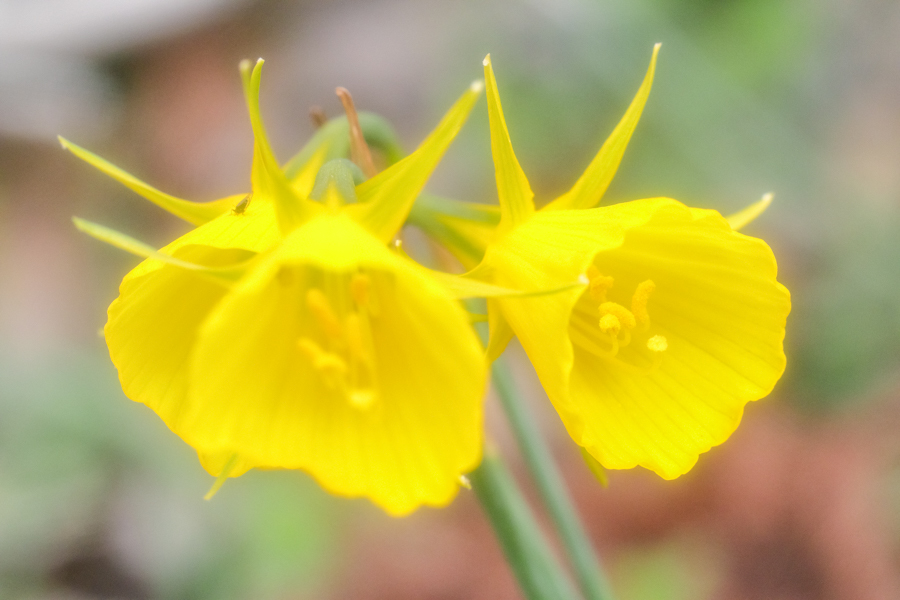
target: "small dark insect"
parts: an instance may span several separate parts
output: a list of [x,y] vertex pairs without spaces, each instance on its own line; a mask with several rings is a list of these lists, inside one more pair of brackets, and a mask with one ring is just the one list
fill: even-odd
[[253,194],[249,193],[241,200],[234,207],[232,212],[236,215],[240,215],[244,213],[249,205]]

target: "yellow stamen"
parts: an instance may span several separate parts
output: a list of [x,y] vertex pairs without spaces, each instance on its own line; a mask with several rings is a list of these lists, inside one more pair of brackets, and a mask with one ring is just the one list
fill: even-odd
[[609,356],[615,360],[614,356],[615,357],[618,353],[620,348],[619,340],[617,335],[608,335],[611,345]]
[[342,326],[329,301],[325,294],[320,290],[316,288],[311,288],[307,293],[306,299],[308,308],[313,314],[324,333],[333,339],[339,339],[343,337]]
[[611,334],[616,337],[621,329],[621,323],[615,315],[611,314],[605,314],[599,321],[599,327],[602,332]]
[[375,357],[370,321],[372,304],[375,299],[369,276],[363,273],[347,274],[325,273],[325,289],[311,288],[306,292],[306,303],[318,326],[297,341],[298,349],[303,353],[329,390],[337,392],[354,409],[367,410],[377,403],[379,398]]
[[614,302],[605,302],[599,305],[599,311],[602,319],[605,315],[612,315],[617,318],[622,328],[626,330],[634,329],[636,325],[635,317],[626,307]]
[[[570,324],[569,334],[573,344],[595,356],[609,361],[618,367],[636,375],[650,375],[659,368],[668,345],[666,338],[660,334],[647,338],[635,332],[648,329],[650,325],[647,303],[655,288],[654,281],[646,280],[636,286],[632,299],[632,311],[620,304],[610,301],[604,301],[597,307],[600,317],[597,325],[599,332],[591,327],[589,321],[574,317]],[[592,292],[600,291],[604,294],[612,285],[612,278],[601,275],[598,268],[591,266],[584,275],[590,278]],[[635,336],[650,351],[649,355],[644,351],[633,352],[625,356],[620,356],[620,351],[629,346]],[[595,299],[597,294],[590,294]]]
[[345,318],[345,337],[347,344],[347,348],[352,357],[357,360],[366,364],[370,364],[370,353],[363,335],[363,326],[362,321],[358,313],[352,313]]
[[655,353],[661,353],[667,350],[668,345],[667,340],[664,336],[660,335],[655,335],[648,339],[647,344],[648,349]]
[[598,269],[592,264],[586,272],[589,282],[588,290],[590,295],[596,302],[601,303],[605,302],[607,291],[613,287],[615,280],[611,277],[602,275]]
[[373,293],[371,277],[363,273],[356,273],[351,277],[350,284],[350,293],[358,309],[366,311],[369,315],[376,316],[379,314],[380,308],[377,294]]
[[638,324],[644,329],[648,328],[650,324],[650,317],[647,308],[647,304],[650,296],[655,289],[655,283],[651,280],[646,280],[638,284],[632,297],[631,310]]
[[371,281],[368,276],[362,273],[356,273],[351,277],[350,284],[350,292],[353,299],[357,306],[362,308],[367,306],[370,299],[370,291]]
[[324,350],[314,341],[308,338],[301,338],[298,342],[298,347],[309,359],[315,369],[322,373],[331,373],[340,376],[345,376],[349,370],[346,361],[336,354]]
[[366,410],[372,407],[378,397],[372,389],[352,389],[348,395],[348,400],[353,407],[362,410]]
[[328,294],[317,288],[308,289],[306,296],[307,305],[319,327],[319,332],[313,331],[311,337],[301,337],[296,344],[319,374],[327,388],[338,393],[355,409],[369,410],[378,400],[377,378],[370,326],[371,281],[367,275],[358,273],[349,277],[345,275],[326,277],[326,288]]

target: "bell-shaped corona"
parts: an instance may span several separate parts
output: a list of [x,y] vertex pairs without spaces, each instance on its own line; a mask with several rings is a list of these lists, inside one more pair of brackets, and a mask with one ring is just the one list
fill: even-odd
[[543,296],[489,298],[490,358],[497,357],[514,334],[519,339],[572,438],[606,468],[621,469],[642,465],[669,480],[686,472],[696,463],[699,454],[724,441],[737,428],[746,404],[769,394],[785,368],[783,341],[790,304],[789,292],[776,280],[776,261],[766,243],[735,231],[763,211],[770,197],[728,220],[714,211],[694,209],[667,198],[646,199],[596,208],[619,163],[648,96],[656,63],[657,45],[646,78],[625,116],[572,190],[535,211],[529,184],[513,153],[490,60],[484,60],[495,169],[500,200],[498,227],[489,234],[489,218],[467,229],[454,227],[453,216],[440,219],[444,240],[463,240],[454,250],[468,265],[482,251],[481,261],[468,276],[496,285],[517,289],[551,289],[579,279],[583,286]]

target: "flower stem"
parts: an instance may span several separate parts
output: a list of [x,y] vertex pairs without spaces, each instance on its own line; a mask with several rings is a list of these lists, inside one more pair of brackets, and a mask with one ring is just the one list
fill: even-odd
[[513,479],[497,455],[487,448],[481,466],[467,476],[491,524],[522,591],[528,600],[576,600],[579,596],[551,550],[530,509]]
[[493,364],[493,382],[526,464],[534,480],[540,495],[572,564],[580,586],[587,600],[613,600],[612,592],[589,540],[586,535],[558,469],[545,442],[539,433],[535,422],[519,396],[508,368],[499,360]]

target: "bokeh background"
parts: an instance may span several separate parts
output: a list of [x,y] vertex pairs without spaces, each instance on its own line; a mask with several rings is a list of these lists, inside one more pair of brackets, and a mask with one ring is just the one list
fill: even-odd
[[[900,49],[900,5],[894,0],[331,0],[0,0],[0,599],[244,600],[307,599],[513,599],[518,592],[477,504],[466,490],[445,510],[422,509],[407,519],[390,519],[365,501],[329,497],[301,473],[255,472],[229,482],[211,503],[201,500],[212,481],[186,446],[147,409],[124,398],[98,332],[121,277],[138,261],[75,232],[69,217],[81,215],[161,246],[188,228],[61,150],[54,137],[60,133],[176,196],[205,200],[248,190],[251,141],[236,65],[241,58],[267,58],[261,102],[275,149],[284,161],[311,135],[310,106],[339,115],[335,85],[349,87],[359,107],[387,116],[412,150],[469,82],[481,76],[481,59],[491,51],[514,144],[540,202],[568,189],[618,120],[644,75],[653,42],[663,42],[654,90],[607,201],[664,195],[729,214],[772,190],[776,203],[746,231],[770,242],[795,303],[787,331],[788,371],[771,397],[748,407],[743,424],[729,442],[703,456],[694,471],[671,483],[644,471],[612,472],[606,490],[593,480],[575,452],[516,346],[509,351],[622,600],[680,599],[884,599],[900,597]],[[488,202],[495,194],[482,102],[429,185],[435,193]],[[499,419],[491,418],[493,432],[515,469],[521,467]]]

